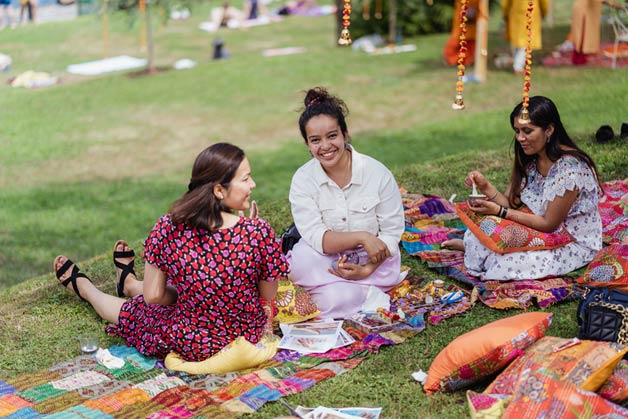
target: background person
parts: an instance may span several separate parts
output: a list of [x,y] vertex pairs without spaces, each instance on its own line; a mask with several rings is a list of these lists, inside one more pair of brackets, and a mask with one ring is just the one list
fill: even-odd
[[[513,57],[513,69],[516,74],[523,74],[525,67],[525,50],[527,46],[528,35],[526,14],[528,6],[528,2],[524,0],[503,0],[502,5],[502,12],[503,18],[506,24],[505,31],[505,38],[510,44],[511,50]],[[549,0],[534,0],[533,10],[531,18],[531,50],[537,50],[542,48],[542,19],[546,16],[549,5]]]
[[309,89],[304,98],[305,107],[299,118],[299,127],[312,159],[299,168],[293,176],[289,196],[294,222],[302,237],[288,255],[292,281],[310,292],[323,317],[346,318],[359,311],[365,302],[380,298],[390,289],[400,282],[400,254],[398,244],[404,229],[404,217],[401,196],[393,175],[383,164],[368,156],[358,153],[349,143],[349,134],[345,120],[348,110],[343,100],[329,94],[323,87]]
[[[458,239],[443,242],[442,247],[465,250],[464,262],[469,274],[488,280],[502,280],[535,279],[566,274],[590,262],[602,245],[602,226],[598,206],[601,189],[595,165],[590,156],[579,148],[568,135],[562,123],[556,105],[549,99],[542,96],[530,97],[529,108],[531,123],[523,124],[518,121],[522,106],[518,104],[510,115],[511,126],[515,132],[514,145],[515,160],[509,187],[502,195],[483,174],[477,171],[470,172],[463,182],[470,189],[474,182],[479,191],[488,198],[469,208],[480,214],[497,215],[503,206],[507,210],[504,218],[543,232],[552,232],[562,225],[573,236],[573,241],[564,246],[549,250],[533,250],[503,254],[494,253],[483,245],[471,231],[467,230],[463,240]],[[524,205],[531,209],[532,215],[518,210]]]
[[[144,355],[162,358],[173,351],[186,361],[204,361],[240,336],[252,343],[257,343],[265,333],[272,332],[272,324],[261,300],[269,302],[275,297],[278,279],[287,275],[288,268],[272,228],[263,219],[238,216],[231,212],[250,208],[250,194],[256,183],[252,179],[249,163],[242,150],[231,144],[217,143],[201,152],[195,161],[188,190],[172,207],[171,211],[158,220],[145,242],[145,267],[144,282],[138,281],[133,271],[122,276],[125,270],[132,270],[132,258],[118,259],[116,266],[127,265],[119,273],[121,293],[130,296],[128,300],[103,293],[65,256],[57,256],[53,267],[62,285],[71,285],[78,296],[88,301],[102,318],[114,325],[106,328],[108,333],[120,336]],[[121,252],[129,251],[127,244],[120,241],[115,250]]]

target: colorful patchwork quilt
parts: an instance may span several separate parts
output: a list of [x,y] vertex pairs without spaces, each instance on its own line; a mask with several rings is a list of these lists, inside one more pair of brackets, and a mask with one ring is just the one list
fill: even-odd
[[125,365],[118,369],[108,369],[98,364],[94,356],[83,355],[43,370],[24,374],[0,382],[0,417],[20,419],[45,417],[50,419],[91,418],[152,418],[234,418],[243,413],[253,413],[267,402],[304,391],[322,380],[339,375],[355,367],[370,354],[378,351],[381,346],[400,343],[418,332],[411,329],[368,335],[355,329],[346,328],[357,341],[349,346],[331,350],[323,354],[302,355],[293,351],[282,350],[271,360],[254,370],[220,375],[190,375],[165,369],[161,361],[140,355],[134,348],[118,346],[109,347],[111,354],[125,360]]

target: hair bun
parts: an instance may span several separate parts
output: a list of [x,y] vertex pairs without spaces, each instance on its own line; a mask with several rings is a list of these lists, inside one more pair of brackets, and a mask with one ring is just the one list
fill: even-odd
[[321,87],[315,87],[308,90],[304,99],[304,103],[306,108],[311,106],[325,101],[329,99],[329,94],[325,88]]

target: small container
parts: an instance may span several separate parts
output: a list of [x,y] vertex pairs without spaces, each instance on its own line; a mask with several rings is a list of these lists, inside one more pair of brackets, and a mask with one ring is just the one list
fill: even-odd
[[93,354],[98,350],[99,346],[99,339],[97,334],[93,333],[86,333],[78,336],[79,345],[80,349],[83,354]]
[[470,194],[468,197],[468,204],[473,207],[477,206],[478,203],[477,200],[486,200],[487,198],[487,196],[483,194]]

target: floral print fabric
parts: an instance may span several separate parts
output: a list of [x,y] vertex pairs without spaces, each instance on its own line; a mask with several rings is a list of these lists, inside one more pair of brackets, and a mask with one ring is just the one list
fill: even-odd
[[241,335],[253,344],[261,339],[267,317],[260,302],[258,282],[262,280],[271,281],[287,276],[288,268],[273,230],[265,220],[241,217],[235,226],[213,232],[173,223],[168,214],[159,219],[145,242],[145,258],[147,262],[166,273],[168,282],[179,293],[176,304],[165,306],[145,303],[142,295],[131,298],[123,304],[119,317],[119,325],[106,328],[108,332],[125,338],[130,346],[134,346],[144,355],[162,357],[172,351],[178,354],[186,361],[201,361],[210,357]]
[[590,262],[602,245],[602,225],[598,208],[599,194],[599,187],[591,170],[584,162],[572,156],[562,156],[551,168],[545,178],[538,171],[535,164],[530,165],[521,195],[522,202],[535,214],[544,215],[550,202],[557,196],[562,196],[568,190],[578,189],[578,195],[562,225],[575,240],[564,246],[549,250],[515,252],[501,255],[485,247],[468,229],[464,236],[465,248],[465,264],[468,273],[484,280],[504,280],[535,279],[566,274]]
[[[552,233],[547,233],[539,231],[507,219],[492,215],[483,215],[476,213],[468,207],[468,203],[458,203],[456,209],[458,214],[465,224],[484,245],[494,252],[502,254],[520,251],[550,249],[563,246],[574,240],[563,227]],[[528,208],[523,207],[520,211],[530,212]]]

